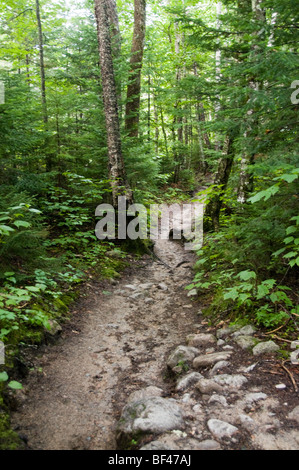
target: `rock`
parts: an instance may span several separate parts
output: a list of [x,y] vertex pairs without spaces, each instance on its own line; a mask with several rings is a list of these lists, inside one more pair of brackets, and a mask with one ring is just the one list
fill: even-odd
[[196,385],[196,389],[200,391],[203,394],[210,394],[214,392],[220,392],[222,391],[222,387],[213,380],[209,379],[204,379],[203,377]]
[[213,394],[210,398],[208,402],[210,404],[219,404],[223,407],[227,407],[228,405],[226,398],[222,395],[217,394]]
[[246,382],[247,384],[247,379],[245,376],[236,374],[237,375],[222,374],[220,375],[215,375],[213,379],[216,383],[220,385],[227,386],[234,389],[240,389]]
[[46,330],[46,334],[53,338],[53,337],[57,336],[62,332],[62,328],[60,324],[55,320],[51,319],[49,319],[48,322],[49,327]]
[[201,374],[197,372],[191,372],[184,377],[178,380],[176,387],[177,392],[178,391],[182,391],[188,388],[196,383],[201,379],[203,378],[202,374]]
[[235,342],[243,349],[248,349],[255,346],[256,342],[256,339],[252,338],[252,336],[242,335],[235,337]]
[[197,289],[193,289],[189,291],[187,295],[187,297],[192,297],[197,296]]
[[229,366],[230,363],[227,361],[220,361],[216,363],[210,371],[209,375],[212,376],[218,373],[218,371],[224,368]]
[[216,451],[217,450],[221,450],[221,448],[220,444],[216,441],[208,439],[204,441],[201,441],[198,446],[198,450],[204,450],[209,451],[207,450],[212,450]]
[[253,353],[255,356],[269,353],[274,353],[278,351],[279,350],[279,346],[273,341],[272,340],[265,342],[261,342],[256,345],[253,349]]
[[198,352],[198,349],[181,345],[176,348],[174,352],[171,353],[167,360],[167,366],[171,369],[175,368],[174,367],[187,364],[190,365]]
[[275,388],[279,390],[281,390],[286,389],[286,385],[282,383],[275,385]]
[[192,346],[198,348],[206,345],[212,343],[216,343],[216,339],[214,335],[210,334],[193,334],[187,336],[186,341],[189,346]]
[[216,335],[217,338],[220,339],[221,339],[226,336],[230,335],[236,331],[237,330],[241,328],[240,325],[233,325],[231,326],[230,326],[217,330]]
[[299,364],[299,349],[296,349],[296,350],[292,352],[290,356],[290,360],[292,364],[297,365]]
[[144,289],[142,290],[147,290],[152,289],[150,288],[154,285],[151,283],[141,283],[140,285],[139,283],[139,288]]
[[154,299],[149,297],[148,297],[144,299],[144,303],[146,304],[150,304],[154,303]]
[[150,386],[143,389],[141,389],[131,393],[128,399],[128,403],[135,402],[146,398],[157,397],[161,397],[163,393],[163,390],[155,386]]
[[252,404],[261,400],[265,400],[268,397],[267,394],[266,394],[262,392],[254,392],[246,394],[245,398],[245,402],[249,405],[253,405]]
[[158,288],[164,291],[168,290],[168,286],[164,283],[160,283],[158,286]]
[[[148,450],[152,451],[163,450],[181,450],[179,451],[188,450],[202,450],[202,443],[196,439],[192,438],[187,438],[185,433],[181,433],[181,431],[174,430],[171,433],[162,435],[158,439],[151,442],[141,447],[140,450]],[[211,448],[210,450],[219,450],[219,443],[217,448],[217,442],[213,441],[215,445],[210,444]]]
[[296,406],[288,415],[287,417],[288,419],[297,421],[298,425],[299,423],[299,406]]
[[292,348],[290,349],[295,349],[299,348],[299,340],[294,340],[296,341],[292,341],[290,347]]
[[152,397],[139,400],[135,402],[127,404],[123,410],[122,414],[117,426],[116,435],[117,442],[120,448],[126,448],[133,439],[142,434],[153,433],[164,433],[176,429],[183,429],[185,424],[181,410],[175,400],[158,397]]
[[242,336],[251,336],[256,332],[256,328],[254,326],[250,325],[245,325],[247,326],[242,327],[232,334],[233,337]]
[[137,286],[132,284],[129,284],[124,286],[126,289],[135,290],[137,289]]
[[197,369],[201,367],[207,367],[211,366],[220,361],[225,361],[230,358],[230,357],[232,353],[231,351],[221,351],[223,352],[218,352],[210,354],[197,356],[193,361],[193,366],[196,370]]
[[251,432],[256,428],[256,424],[254,420],[249,416],[245,414],[240,414],[238,420],[240,425],[249,432]]
[[216,419],[210,419],[207,424],[210,431],[216,438],[221,439],[225,438],[229,438],[236,434],[238,432],[238,428],[226,422]]

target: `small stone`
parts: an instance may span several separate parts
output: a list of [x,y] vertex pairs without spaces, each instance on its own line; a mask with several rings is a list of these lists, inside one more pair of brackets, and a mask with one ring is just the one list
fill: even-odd
[[127,289],[134,290],[138,289],[137,288],[137,286],[132,284],[130,284],[128,285],[123,286]]
[[220,374],[222,375],[218,375],[214,376],[213,380],[217,383],[221,385],[225,385],[231,388],[236,389],[240,389],[246,382],[247,384],[247,378],[242,375],[238,375],[238,374],[234,375],[224,374]]
[[213,381],[214,380],[209,379],[205,379],[203,378],[196,384],[196,388],[203,394],[210,394],[214,392],[220,392],[222,391],[222,387],[218,384]]
[[197,296],[197,289],[193,289],[189,291],[187,295],[187,297],[190,297]]
[[242,336],[251,336],[256,332],[256,328],[254,326],[250,325],[245,325],[247,326],[242,327],[232,334],[233,337]]
[[171,353],[167,360],[167,366],[172,369],[177,366],[179,365],[179,366],[183,364],[191,364],[191,363],[198,352],[199,351],[195,348],[181,345],[177,347],[173,353]]
[[220,339],[233,333],[237,330],[240,329],[240,325],[234,325],[230,326],[217,330],[216,335],[217,338]]
[[164,291],[168,290],[168,286],[164,283],[160,283],[158,286],[158,288]]
[[265,400],[267,398],[267,394],[266,394],[262,392],[252,392],[254,393],[250,393],[245,396],[245,401],[248,405],[252,405],[252,404],[261,400]]
[[297,421],[298,425],[299,423],[299,406],[297,406],[288,414],[287,418],[293,420]]
[[188,335],[186,339],[187,344],[194,347],[198,348],[202,346],[205,346],[210,343],[215,343],[216,341],[216,339],[214,335],[210,334],[197,334],[193,335]]
[[49,328],[46,329],[46,334],[47,334],[52,337],[59,335],[62,331],[62,327],[61,326],[56,320],[50,319],[48,321]]
[[299,340],[294,340],[296,341],[292,341],[290,347],[292,348],[290,349],[295,349],[299,348]]
[[176,388],[177,391],[182,391],[188,388],[196,383],[201,379],[203,378],[202,374],[201,374],[197,372],[191,372],[184,377],[180,379],[177,383]]
[[261,342],[256,345],[253,349],[253,353],[255,356],[269,353],[274,353],[278,351],[279,350],[279,346],[273,341],[272,340],[265,342]]
[[290,360],[292,364],[297,365],[299,364],[299,349],[296,349],[296,350],[292,352],[290,356]]
[[213,394],[210,398],[208,402],[210,404],[219,404],[224,407],[227,407],[228,405],[226,398],[222,395],[217,394]]
[[247,431],[252,432],[255,428],[256,425],[255,422],[252,418],[245,414],[241,414],[240,416],[239,414],[239,422]]
[[230,438],[235,435],[238,431],[238,428],[226,422],[216,419],[210,419],[207,424],[210,431],[215,437],[220,439],[225,438]]
[[154,303],[154,299],[153,299],[149,297],[148,297],[144,299],[144,303],[146,304],[150,304]]
[[216,441],[208,439],[204,441],[199,442],[198,450],[207,450],[205,451],[212,450],[221,450],[221,448],[220,444]]
[[281,383],[282,384],[279,384],[275,385],[275,388],[279,390],[282,390],[286,388],[286,385]]
[[230,363],[227,361],[219,361],[214,365],[209,374],[211,376],[212,376],[218,373],[218,371],[224,368],[229,366]]
[[224,351],[222,352],[218,352],[210,354],[197,356],[193,361],[193,367],[196,369],[202,367],[207,367],[211,366],[220,361],[226,361],[231,356],[232,352],[230,351]]

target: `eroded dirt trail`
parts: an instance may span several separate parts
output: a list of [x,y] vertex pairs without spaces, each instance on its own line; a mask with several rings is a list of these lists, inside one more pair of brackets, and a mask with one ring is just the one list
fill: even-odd
[[184,287],[192,280],[192,252],[186,251],[180,243],[167,240],[158,240],[155,247],[156,253],[171,269],[158,261],[154,261],[147,255],[138,262],[132,261],[132,265],[114,285],[94,284],[85,298],[77,306],[71,325],[66,328],[58,344],[42,348],[35,360],[35,369],[24,382],[25,390],[22,404],[12,416],[12,424],[18,432],[26,437],[30,450],[75,449],[108,450],[116,449],[115,426],[122,408],[131,392],[150,385],[162,386],[163,375],[166,371],[165,360],[171,349],[180,343],[188,333],[193,332],[196,321],[196,306],[188,297]]

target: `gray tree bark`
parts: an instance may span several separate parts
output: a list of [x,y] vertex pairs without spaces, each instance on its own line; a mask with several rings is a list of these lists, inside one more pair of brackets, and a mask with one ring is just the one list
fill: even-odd
[[139,133],[139,120],[140,102],[141,80],[141,75],[143,59],[144,44],[146,28],[146,0],[134,0],[134,28],[130,62],[130,70],[129,83],[127,89],[127,98],[125,118],[125,127],[130,137],[138,137]]
[[95,13],[97,24],[98,37],[100,61],[104,108],[107,136],[108,158],[108,166],[110,183],[112,188],[112,198],[113,206],[117,208],[118,200],[118,196],[126,195],[128,202],[132,202],[132,194],[128,185],[125,170],[122,151],[117,96],[117,92],[114,73],[112,54],[110,30],[107,4],[107,0],[95,0]]

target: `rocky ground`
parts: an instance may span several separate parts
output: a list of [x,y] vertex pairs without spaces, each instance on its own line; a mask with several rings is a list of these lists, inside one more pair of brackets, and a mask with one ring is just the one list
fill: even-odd
[[192,279],[193,255],[178,242],[160,240],[156,243],[155,252],[162,261],[145,256],[137,262],[133,259],[121,279],[110,282],[92,282],[73,310],[70,322],[63,327],[58,341],[53,345],[43,346],[31,357],[32,369],[24,383],[24,390],[16,392],[16,408],[12,416],[12,425],[32,450],[63,449],[115,450],[120,449],[200,450],[233,449],[294,450],[299,448],[299,367],[294,360],[283,363],[279,355],[280,344],[271,341],[248,324],[244,329],[222,325],[212,329],[200,309],[200,300],[184,289]]

